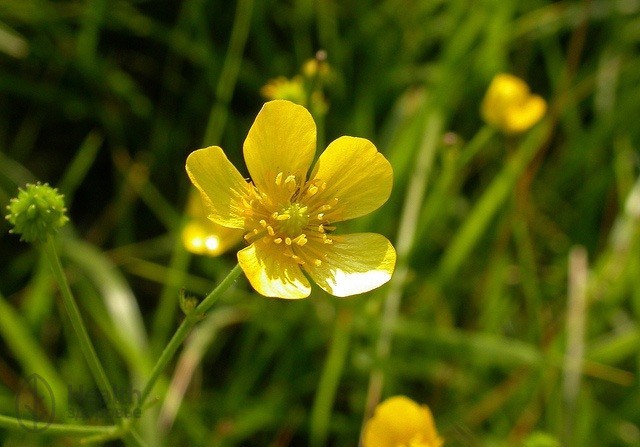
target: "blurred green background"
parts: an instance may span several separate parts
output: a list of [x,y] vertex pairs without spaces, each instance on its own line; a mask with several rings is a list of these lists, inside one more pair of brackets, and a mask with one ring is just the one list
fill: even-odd
[[[150,446],[356,446],[372,377],[382,378],[382,397],[403,394],[430,406],[446,446],[547,446],[554,437],[563,446],[640,446],[640,182],[640,3],[636,0],[528,1],[504,0],[314,0],[288,1],[0,0],[0,205],[4,206],[25,182],[46,181],[65,193],[71,221],[59,238],[63,263],[99,354],[114,385],[125,391],[139,389],[180,319],[179,288],[201,298],[235,263],[235,252],[214,259],[186,254],[179,238],[189,183],[183,165],[190,150],[218,144],[245,174],[241,151],[243,139],[263,101],[259,89],[277,76],[293,77],[318,50],[325,50],[332,75],[323,88],[330,108],[319,124],[323,143],[345,134],[370,138],[393,164],[395,181],[392,197],[377,213],[340,226],[340,232],[367,230],[386,234],[399,251],[393,283],[361,296],[338,300],[315,288],[310,299],[292,302],[257,296],[243,277],[200,325],[185,348],[197,361],[176,375],[188,378],[176,405],[157,403],[136,423]],[[34,372],[46,378],[59,405],[56,422],[110,424],[99,398],[81,402],[82,420],[63,410],[69,386],[97,392],[59,300],[56,285],[38,251],[8,233],[9,224],[2,219],[0,241],[0,414],[14,416],[23,379]],[[478,109],[492,77],[501,71],[518,75],[549,103],[547,115],[532,131],[508,137],[484,125]],[[78,438],[0,429],[1,446],[77,446]],[[156,392],[163,398],[175,372],[176,358]],[[388,355],[380,347],[380,336],[392,346]]]

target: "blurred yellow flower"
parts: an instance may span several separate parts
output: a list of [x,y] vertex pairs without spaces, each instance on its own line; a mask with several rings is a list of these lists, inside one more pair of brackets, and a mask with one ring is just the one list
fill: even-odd
[[521,79],[509,74],[498,74],[493,79],[486,93],[481,106],[481,114],[484,120],[489,124],[496,127],[506,133],[513,134],[526,131],[539,121],[544,115],[546,111],[546,101],[541,97],[530,93],[529,86]]
[[300,71],[301,75],[297,75],[290,79],[282,76],[270,80],[262,87],[260,91],[263,97],[268,100],[275,100],[279,99],[288,100],[308,108],[316,118],[325,115],[329,106],[322,89],[323,84],[328,80],[331,74],[331,70],[329,65],[326,61],[326,53],[320,50],[316,58],[309,59],[303,65]]
[[301,71],[306,78],[313,78],[317,77],[321,82],[327,79],[331,73],[330,65],[324,59],[312,58],[306,61],[303,65]]
[[384,401],[377,406],[373,417],[365,424],[362,443],[364,447],[439,447],[444,444],[444,440],[438,436],[431,410],[425,405],[421,406],[409,398],[402,396],[394,396]]
[[282,99],[291,101],[302,105],[306,105],[307,96],[303,80],[299,75],[291,79],[281,76],[270,80],[266,85],[262,87],[260,91],[263,97],[269,100]]
[[261,88],[261,93],[264,98],[270,100],[278,100],[276,99],[288,100],[305,107],[309,107],[314,115],[319,116],[326,114],[328,107],[324,94],[319,90],[312,91],[310,95],[307,92],[308,87],[301,76],[296,76],[291,79],[280,77],[270,80],[266,85]]
[[200,255],[218,256],[237,244],[242,240],[243,232],[237,229],[222,226],[208,219],[206,211],[199,193],[194,189],[190,194],[187,206],[187,215],[191,218],[184,227],[182,231],[182,239],[184,247],[189,251],[195,254]]
[[301,298],[310,295],[310,284],[303,271],[324,290],[336,296],[348,296],[368,291],[388,282],[394,269],[396,254],[390,242],[382,235],[371,233],[336,235],[334,223],[365,215],[380,207],[390,195],[393,175],[391,165],[369,140],[344,135],[332,142],[320,156],[308,178],[307,173],[314,159],[316,142],[316,126],[309,112],[303,107],[283,99],[266,103],[258,114],[244,142],[243,153],[252,181],[248,183],[227,158],[220,147],[214,146],[194,151],[187,159],[186,168],[191,181],[207,199],[211,219],[223,226],[245,230],[245,239],[250,245],[238,252],[238,261],[254,289],[266,297]]

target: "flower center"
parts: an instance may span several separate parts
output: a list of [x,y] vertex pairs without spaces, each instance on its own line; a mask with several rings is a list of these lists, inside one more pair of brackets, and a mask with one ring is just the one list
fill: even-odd
[[245,202],[246,212],[249,217],[245,239],[249,243],[260,240],[268,244],[272,244],[286,256],[292,258],[301,265],[310,262],[317,266],[321,265],[326,256],[323,248],[324,244],[334,244],[330,232],[336,228],[330,224],[332,215],[338,202],[337,198],[322,198],[318,193],[326,189],[326,183],[317,181],[301,182],[293,175],[286,176],[281,171],[274,179],[277,188],[273,195],[269,195],[253,186],[251,198]]
[[299,203],[293,203],[283,208],[280,212],[274,213],[274,217],[279,223],[278,227],[285,235],[292,237],[298,236],[309,221],[309,217],[307,213],[308,209],[309,208]]

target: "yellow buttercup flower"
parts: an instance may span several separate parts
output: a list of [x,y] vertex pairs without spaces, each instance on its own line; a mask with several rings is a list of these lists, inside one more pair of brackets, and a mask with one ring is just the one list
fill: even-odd
[[326,80],[331,74],[331,70],[329,65],[326,61],[326,59],[319,59],[316,57],[307,60],[302,66],[301,71],[305,77],[310,78],[317,77],[321,81]]
[[373,417],[365,425],[362,442],[364,447],[439,447],[444,444],[444,440],[438,436],[431,410],[425,405],[421,406],[409,398],[402,396],[395,396],[384,401],[377,406]]
[[544,115],[546,111],[546,101],[541,97],[530,93],[529,86],[521,79],[509,74],[499,74],[494,77],[481,104],[481,115],[487,123],[500,129],[506,133],[512,134],[526,131],[539,121]]
[[324,290],[336,296],[347,296],[372,290],[388,281],[394,269],[396,256],[394,248],[386,238],[379,234],[363,233],[344,235],[334,234],[335,223],[365,215],[381,206],[389,197],[392,185],[392,169],[389,163],[370,141],[362,138],[343,136],[332,142],[320,156],[311,172],[306,176],[314,158],[316,141],[316,126],[309,112],[303,107],[283,99],[266,103],[258,114],[244,142],[243,153],[252,181],[248,183],[227,158],[220,147],[214,146],[194,151],[187,159],[186,168],[190,179],[206,198],[210,213],[209,218],[221,225],[244,230],[246,240],[250,245],[238,252],[238,261],[254,289],[268,297],[299,298],[307,297],[311,290],[306,274]]
[[182,239],[184,247],[189,251],[195,254],[200,255],[218,256],[237,244],[242,240],[243,232],[237,229],[225,227],[209,220],[200,194],[195,189],[190,193],[186,211],[190,219],[184,227],[182,231]]

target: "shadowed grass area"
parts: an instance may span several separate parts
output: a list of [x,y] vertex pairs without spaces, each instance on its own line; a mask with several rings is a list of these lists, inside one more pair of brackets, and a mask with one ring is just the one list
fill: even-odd
[[[0,0],[0,206],[4,207],[26,182],[45,181],[64,192],[71,221],[56,239],[62,265],[93,345],[118,399],[134,409],[158,358],[185,317],[179,303],[206,297],[236,264],[236,249],[218,257],[195,256],[185,251],[180,237],[190,185],[183,166],[191,150],[218,144],[246,177],[241,145],[264,100],[259,91],[273,78],[303,76],[302,65],[324,49],[330,74],[326,79],[306,78],[306,90],[322,91],[326,104],[309,94],[305,98],[318,124],[319,154],[327,143],[344,134],[369,138],[394,166],[394,189],[388,202],[373,214],[340,225],[339,232],[376,232],[391,239],[399,255],[394,278],[382,288],[350,298],[333,298],[315,286],[309,299],[292,301],[262,298],[242,276],[201,321],[159,377],[150,402],[132,422],[142,442],[152,446],[356,446],[363,421],[381,398],[402,394],[430,407],[446,446],[544,446],[542,432],[565,446],[635,446],[640,444],[640,279],[640,30],[640,3],[632,1],[491,1],[312,0],[286,1]],[[120,428],[92,377],[50,269],[39,249],[19,241],[3,218],[0,231],[0,446],[64,446],[86,438],[95,445],[120,445]],[[479,106],[495,74],[512,72],[548,103],[544,119],[523,134],[506,135],[482,121]],[[34,433],[21,429],[15,397],[25,397],[24,380],[34,373],[46,378],[56,401],[53,430]]]

